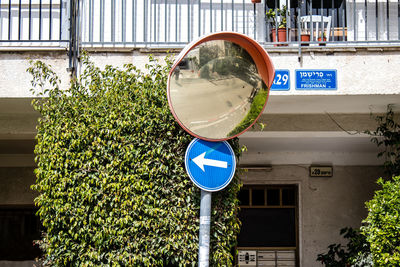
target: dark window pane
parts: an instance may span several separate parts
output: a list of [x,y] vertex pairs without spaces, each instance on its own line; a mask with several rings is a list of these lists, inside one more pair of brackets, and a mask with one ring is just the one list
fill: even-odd
[[239,195],[239,199],[240,205],[246,206],[250,205],[249,198],[249,189],[246,189],[244,188],[240,190]]
[[35,215],[37,209],[31,208],[16,208],[14,209],[11,208],[7,209],[0,209],[0,260],[20,261],[25,260],[32,260],[40,256],[41,252],[38,246],[33,244],[33,241],[40,239],[40,233],[41,227],[39,219]]
[[279,191],[281,190],[277,189],[267,189],[267,205],[272,206],[279,206],[280,204],[280,200]]
[[246,208],[242,208],[239,215],[240,220],[242,223],[241,231],[238,237],[238,247],[296,247],[296,241],[295,214],[295,208],[260,208],[256,209]]
[[292,188],[288,188],[286,189],[282,189],[282,205],[295,205],[295,190]]
[[252,192],[252,205],[255,206],[261,206],[265,205],[265,196],[264,189],[253,189]]

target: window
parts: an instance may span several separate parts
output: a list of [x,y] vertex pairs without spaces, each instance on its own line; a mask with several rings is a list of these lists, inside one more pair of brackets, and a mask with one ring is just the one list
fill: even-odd
[[4,208],[0,207],[0,260],[20,261],[27,260],[32,260],[40,256],[41,251],[38,246],[33,244],[33,241],[40,239],[40,232],[41,226],[39,219],[35,215],[37,209],[33,207],[8,207]]

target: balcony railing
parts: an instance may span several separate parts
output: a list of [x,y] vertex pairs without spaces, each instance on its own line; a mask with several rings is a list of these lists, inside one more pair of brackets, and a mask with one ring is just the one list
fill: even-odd
[[[224,31],[240,32],[254,38],[265,46],[287,47],[316,46],[345,46],[376,45],[381,46],[400,45],[400,0],[306,0],[305,2],[284,0],[264,0],[257,5],[248,0],[47,0],[0,0],[0,46],[36,46],[53,44],[64,46],[71,41],[72,35],[69,29],[74,29],[82,46],[89,47],[181,47],[198,37],[211,32]],[[266,15],[270,10],[276,14],[274,19]],[[71,7],[80,7],[72,12]],[[278,15],[284,6],[288,7]],[[310,41],[301,41],[302,37]],[[283,35],[278,34],[283,31]]]
[[26,45],[30,43],[30,46],[57,44],[69,42],[69,10],[66,0],[0,0],[0,46],[13,46]]

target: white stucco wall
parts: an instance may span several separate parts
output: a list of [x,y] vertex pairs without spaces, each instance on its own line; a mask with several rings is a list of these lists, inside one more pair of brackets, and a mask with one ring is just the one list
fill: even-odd
[[[274,50],[269,52],[276,69],[286,69],[290,70],[291,87],[290,91],[273,91],[270,95],[371,95],[400,94],[400,77],[395,70],[400,66],[400,50],[380,51],[369,51],[365,50],[348,52],[349,51],[333,50],[328,49],[320,52],[304,50],[302,54],[302,62],[299,62],[297,52],[281,52]],[[44,61],[52,66],[63,81],[62,87],[66,88],[69,78],[69,73],[65,70],[68,66],[68,59],[65,51],[49,52],[0,52],[0,94],[0,98],[17,97],[31,97],[30,86],[31,77],[26,71],[29,65],[29,59]],[[298,69],[337,69],[338,90],[295,90],[294,71]],[[131,63],[143,69],[148,60],[149,53],[136,50],[127,52],[91,52],[92,59],[98,66],[103,67],[108,64],[115,66],[121,66],[127,63]],[[149,51],[159,58],[164,58],[165,52]]]

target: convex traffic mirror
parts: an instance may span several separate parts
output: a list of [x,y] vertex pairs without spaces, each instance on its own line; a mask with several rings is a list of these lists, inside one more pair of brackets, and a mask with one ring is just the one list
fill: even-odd
[[220,141],[229,139],[237,136],[244,132],[253,125],[264,109],[274,77],[274,68],[269,57],[263,48],[255,41],[244,35],[228,32],[223,32],[209,35],[188,45],[180,54],[175,62],[169,74],[168,85],[168,99],[171,111],[180,125],[189,133],[201,139],[211,141]]

